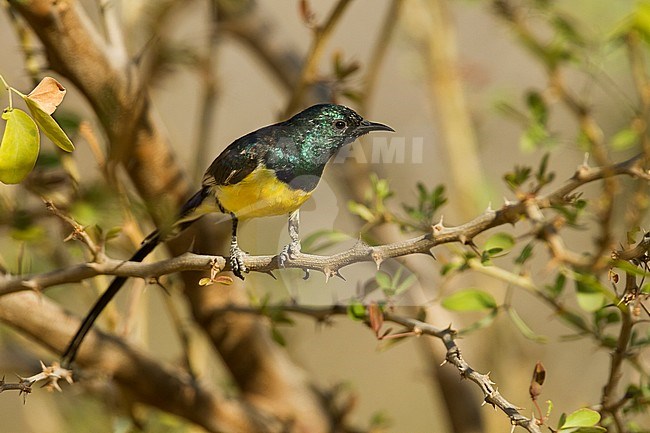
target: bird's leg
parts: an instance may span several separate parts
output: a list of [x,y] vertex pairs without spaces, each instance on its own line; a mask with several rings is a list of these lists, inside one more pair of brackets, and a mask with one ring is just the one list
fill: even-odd
[[237,232],[238,220],[235,214],[231,213],[232,221],[232,234],[230,248],[230,262],[231,268],[234,274],[242,280],[244,280],[243,273],[247,273],[248,271],[243,261],[244,257],[248,254],[241,250],[238,244],[237,237]]
[[288,230],[290,238],[290,242],[288,245],[284,246],[278,258],[280,267],[282,267],[291,259],[295,258],[295,256],[301,252],[299,236],[299,208],[290,214],[288,222]]

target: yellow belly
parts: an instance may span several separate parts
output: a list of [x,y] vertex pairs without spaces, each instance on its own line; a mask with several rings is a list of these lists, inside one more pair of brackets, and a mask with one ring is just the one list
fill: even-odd
[[227,211],[235,213],[238,218],[243,219],[288,214],[298,209],[313,193],[297,189],[292,189],[285,183],[277,179],[272,170],[258,168],[237,184],[224,186],[215,186],[215,194],[220,203]]

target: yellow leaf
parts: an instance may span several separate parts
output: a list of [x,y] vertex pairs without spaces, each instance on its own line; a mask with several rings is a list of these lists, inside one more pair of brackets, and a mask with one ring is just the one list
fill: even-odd
[[66,90],[58,81],[51,77],[46,77],[41,80],[41,82],[25,97],[37,103],[40,108],[46,113],[50,115],[54,112],[63,99],[66,93]]
[[5,130],[0,145],[0,181],[7,184],[15,184],[20,182],[30,173],[34,166],[39,153],[40,143],[40,138],[37,126],[29,115],[23,111],[18,109],[8,109],[2,114],[2,118],[7,121]]

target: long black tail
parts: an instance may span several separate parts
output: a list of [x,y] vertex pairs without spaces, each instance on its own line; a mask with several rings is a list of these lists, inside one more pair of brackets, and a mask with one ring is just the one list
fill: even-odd
[[[108,304],[115,296],[129,277],[120,277],[113,278],[113,280],[108,288],[96,302],[90,311],[85,317],[73,338],[70,342],[61,358],[61,366],[68,369],[74,361],[79,348],[85,337],[92,327],[97,318]],[[171,234],[166,235],[163,240],[159,231],[154,231],[144,239],[140,247],[128,261],[141,262],[153,251],[158,244],[181,232],[191,225],[196,219],[200,218],[200,213],[194,219],[192,215],[199,207],[209,194],[209,187],[204,187],[187,201],[181,209],[179,216],[179,221]]]
[[[89,312],[85,317],[81,325],[67,347],[61,359],[61,364],[63,368],[69,368],[75,358],[79,348],[83,340],[100,314],[121,288],[127,280],[129,278],[120,276],[113,279],[113,280],[107,289],[97,301]],[[141,262],[153,251],[160,241],[160,234],[156,231],[147,237],[141,246],[129,260],[130,261]]]

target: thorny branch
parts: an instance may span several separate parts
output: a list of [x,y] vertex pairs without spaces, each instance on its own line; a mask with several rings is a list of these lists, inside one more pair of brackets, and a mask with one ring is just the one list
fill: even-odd
[[[412,238],[384,245],[372,246],[359,242],[348,250],[329,256],[300,253],[287,263],[285,267],[321,271],[327,279],[334,276],[341,277],[340,269],[353,263],[373,261],[379,266],[385,259],[420,253],[428,255],[433,247],[447,243],[458,242],[471,245],[474,237],[487,230],[505,224],[514,224],[527,215],[532,205],[541,209],[570,202],[572,192],[586,183],[602,179],[610,175],[628,175],[650,181],[650,175],[639,167],[639,156],[629,160],[607,167],[594,168],[582,165],[565,185],[546,195],[528,197],[518,201],[505,203],[500,210],[487,209],[483,214],[464,224],[456,227],[445,227],[441,222],[431,227],[431,232]],[[38,275],[0,275],[0,295],[28,289],[39,290],[56,285],[81,281],[99,275],[114,275],[150,279],[176,272],[194,270],[229,270],[228,260],[223,257],[187,253],[180,256],[154,263],[137,263],[103,257],[95,262],[83,263]],[[279,268],[276,255],[246,256],[245,264],[252,271],[268,273]],[[555,258],[567,260],[574,265],[579,264],[569,261],[573,254],[552,248],[550,252],[561,255]]]
[[58,381],[62,379],[66,380],[69,383],[73,383],[72,375],[72,371],[61,367],[59,363],[55,362],[51,366],[47,366],[41,361],[41,367],[42,371],[32,376],[23,378],[19,376],[19,382],[15,383],[7,383],[4,379],[0,380],[0,392],[12,390],[16,390],[25,397],[28,394],[32,392],[32,387],[36,382],[45,381],[43,386],[51,390],[61,391]]
[[[623,376],[622,368],[623,362],[631,356],[629,348],[633,337],[633,328],[635,324],[639,323],[635,308],[640,302],[639,297],[639,288],[636,275],[632,272],[625,271],[625,292],[617,306],[620,312],[621,324],[614,349],[611,354],[609,373],[607,381],[602,391],[600,412],[610,414],[618,432],[625,432],[624,423],[621,417],[621,410],[628,398],[627,394],[617,399],[614,394]],[[612,253],[612,259],[628,261],[633,264],[643,264],[647,263],[650,246],[650,233],[646,233],[643,237],[634,247],[618,250]]]
[[[405,328],[399,335],[410,333],[415,336],[428,335],[440,339],[446,347],[446,354],[444,364],[449,363],[457,369],[463,379],[468,379],[477,384],[484,396],[484,402],[502,410],[510,419],[511,425],[522,427],[532,433],[538,433],[542,431],[536,420],[527,418],[519,412],[520,408],[507,401],[498,391],[495,383],[490,379],[489,374],[482,374],[471,367],[462,356],[460,349],[457,345],[455,339],[457,332],[450,327],[442,329],[423,321],[393,313],[389,311],[382,311],[383,321],[395,323],[401,325]],[[313,318],[320,322],[326,322],[331,316],[348,314],[348,308],[343,305],[336,305],[321,307],[310,307],[295,305],[285,305],[265,306],[261,308],[229,305],[221,311],[215,311],[214,314],[220,314],[226,312],[257,314],[268,314],[275,311],[305,315]],[[368,325],[370,318],[369,313],[367,311],[365,319]]]

